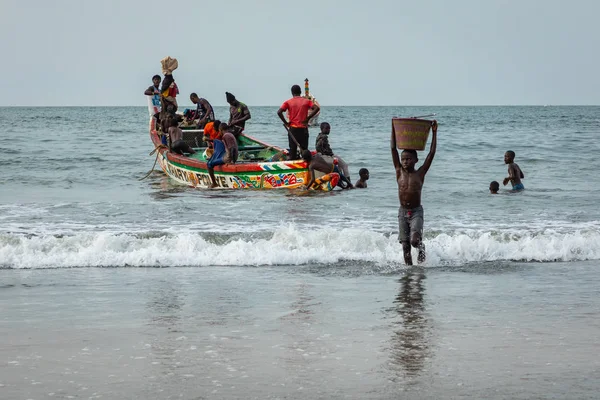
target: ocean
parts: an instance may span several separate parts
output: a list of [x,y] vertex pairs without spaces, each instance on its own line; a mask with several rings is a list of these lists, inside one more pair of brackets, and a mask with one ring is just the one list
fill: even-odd
[[[294,191],[240,191],[192,189],[172,182],[158,169],[142,180],[154,163],[146,107],[0,107],[2,130],[0,162],[0,399],[283,399],[596,398],[600,388],[600,214],[597,172],[600,168],[600,106],[422,107],[323,107],[320,121],[331,123],[330,145],[348,162],[353,183],[361,167],[370,169],[368,189],[305,194]],[[437,153],[423,185],[427,260],[424,265],[406,268],[397,238],[398,192],[390,152],[391,118],[433,114],[439,123]],[[252,107],[247,134],[285,148],[288,139],[273,107]],[[499,195],[489,195],[489,182],[508,176],[503,156],[510,149],[525,175],[525,191],[516,194],[501,185]],[[216,107],[217,118],[227,120],[228,107]],[[312,149],[319,129],[310,128],[310,144]],[[429,149],[419,153],[420,166]]]

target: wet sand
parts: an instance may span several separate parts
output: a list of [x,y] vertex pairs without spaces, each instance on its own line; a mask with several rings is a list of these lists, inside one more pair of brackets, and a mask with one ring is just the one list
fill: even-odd
[[0,399],[389,399],[393,398],[426,399],[455,398],[519,399],[548,398],[591,399],[600,391],[600,282],[597,262],[568,263],[499,263],[447,268],[399,269],[397,273],[374,273],[364,266],[347,266],[176,268],[95,268],[35,270],[0,270]]

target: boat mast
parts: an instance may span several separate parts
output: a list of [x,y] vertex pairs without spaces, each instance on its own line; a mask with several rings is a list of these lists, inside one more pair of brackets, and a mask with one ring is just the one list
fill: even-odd
[[310,97],[309,86],[309,81],[307,77],[305,80],[304,91],[305,89],[305,98],[309,98]]

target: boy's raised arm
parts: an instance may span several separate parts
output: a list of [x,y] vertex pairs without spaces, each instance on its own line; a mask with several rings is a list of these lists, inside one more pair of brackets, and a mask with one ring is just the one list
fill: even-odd
[[429,153],[426,158],[421,170],[424,176],[426,174],[430,167],[436,152],[437,142],[437,129],[438,125],[436,120],[434,120],[432,124],[432,133],[433,135]]
[[391,138],[390,143],[391,148],[392,158],[396,173],[396,180],[400,179],[401,167],[400,161],[396,145],[396,140],[394,131],[392,130]]

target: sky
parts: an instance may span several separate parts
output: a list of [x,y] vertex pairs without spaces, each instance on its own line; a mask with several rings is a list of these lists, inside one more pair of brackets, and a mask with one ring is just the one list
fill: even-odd
[[599,61],[600,27],[596,20],[600,12],[600,1],[466,0],[322,0],[318,1],[232,0],[157,1],[153,0],[0,0],[0,75],[5,77],[0,106],[146,106],[143,92],[151,83],[151,76],[160,73],[160,60],[167,55],[179,59],[179,68],[173,73],[186,105],[191,92],[196,92],[214,105],[225,105],[225,90],[234,93],[238,99],[250,105],[279,105],[290,96],[290,87],[309,78],[311,90],[321,105],[599,105],[600,101]]

